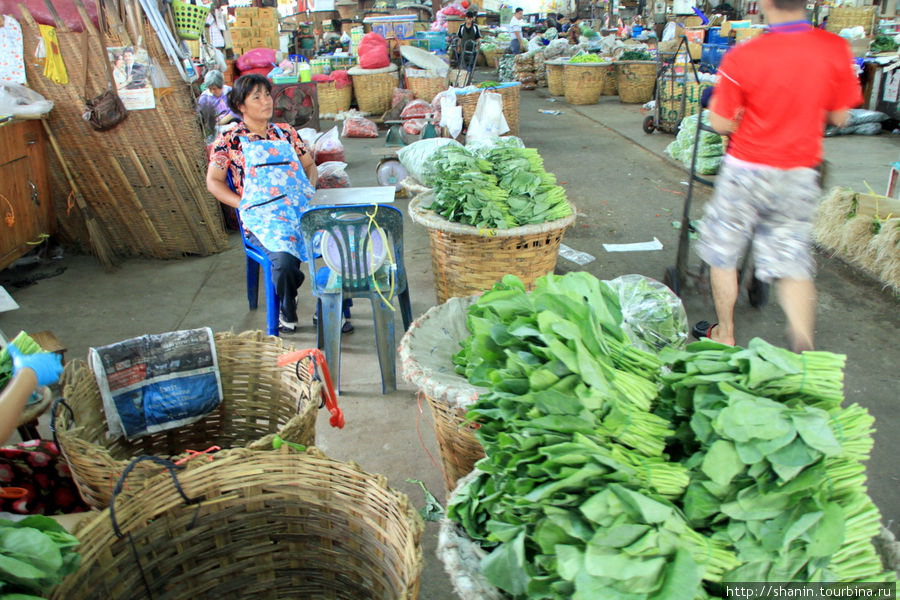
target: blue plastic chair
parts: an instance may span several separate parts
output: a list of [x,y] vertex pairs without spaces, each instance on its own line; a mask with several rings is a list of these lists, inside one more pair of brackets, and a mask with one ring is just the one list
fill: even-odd
[[[259,276],[260,267],[262,267],[266,294],[266,330],[268,335],[279,336],[279,322],[280,300],[277,294],[272,277],[272,264],[265,252],[251,243],[247,237],[241,220],[239,210],[235,209],[239,229],[246,257],[247,296],[250,310],[256,310],[258,306]],[[231,173],[228,170],[226,182],[231,190],[236,192]]]
[[[307,248],[307,255],[315,257],[310,261],[311,289],[317,300],[317,323],[318,347],[323,350],[337,389],[340,390],[340,367],[342,311],[343,300],[361,297],[369,298],[372,303],[376,345],[381,373],[383,394],[396,389],[394,312],[390,296],[390,276],[395,277],[394,294],[398,298],[405,332],[413,319],[403,257],[403,214],[394,207],[382,205],[345,205],[312,208],[303,214],[300,221],[300,229]],[[340,273],[334,272],[327,266],[316,267],[320,258],[314,250],[320,230],[326,232],[336,241],[340,258]],[[380,228],[384,245],[390,249],[393,262],[386,260],[374,273],[370,272],[371,237]]]

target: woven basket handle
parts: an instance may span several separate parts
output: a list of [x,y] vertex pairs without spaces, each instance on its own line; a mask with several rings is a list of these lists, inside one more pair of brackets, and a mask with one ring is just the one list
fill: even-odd
[[130,462],[123,471],[118,480],[115,486],[111,496],[109,505],[110,517],[113,529],[118,538],[125,537],[119,528],[115,515],[115,502],[117,497],[121,492],[123,488],[125,480],[132,470],[141,462],[148,460],[154,462],[168,470],[171,476],[175,488],[184,500],[186,504],[193,504],[201,500],[201,498],[190,498],[186,495],[177,478],[175,470],[182,468],[167,460],[155,456],[147,455],[141,455]]
[[74,424],[75,419],[73,410],[63,397],[59,397],[54,400],[51,406],[50,417],[50,425],[49,427],[52,435],[53,441],[59,451],[62,452],[62,448],[58,442],[56,422],[57,416],[57,407],[61,404],[69,411],[69,417]]

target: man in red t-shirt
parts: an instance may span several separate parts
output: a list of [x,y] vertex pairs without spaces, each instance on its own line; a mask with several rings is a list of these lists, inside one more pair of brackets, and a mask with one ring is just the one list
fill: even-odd
[[820,191],[817,167],[822,163],[822,143],[826,124],[843,125],[849,116],[849,109],[862,103],[860,87],[852,65],[852,56],[848,43],[838,36],[814,28],[806,19],[805,0],[760,0],[770,31],[729,51],[723,59],[711,104],[710,123],[718,132],[731,136],[712,200],[705,206],[705,215],[699,229],[698,254],[710,267],[710,276],[718,323],[702,321],[694,326],[694,334],[734,346],[734,307],[739,293],[736,264],[752,241],[757,279],[767,282],[776,279],[777,297],[787,317],[790,342],[794,352],[813,348],[816,295],[813,279],[814,267],[810,246],[813,216]]

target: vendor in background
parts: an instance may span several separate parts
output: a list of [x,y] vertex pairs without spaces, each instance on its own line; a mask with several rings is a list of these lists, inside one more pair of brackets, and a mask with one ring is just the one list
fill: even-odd
[[559,12],[556,19],[558,26],[558,32],[562,34],[567,32],[571,26],[568,17]]
[[202,113],[210,112],[214,117],[216,125],[223,125],[236,120],[240,120],[240,116],[229,109],[227,101],[227,94],[231,91],[231,87],[224,84],[224,76],[219,70],[209,70],[206,75],[201,89],[203,90],[197,101],[197,112]]
[[[50,515],[64,513],[84,512],[88,508],[81,499],[66,462],[53,441],[31,440],[0,448],[0,511],[18,514],[37,514]],[[12,377],[0,393],[0,441],[6,442],[14,432],[29,399],[38,387],[54,384],[58,381],[63,369],[60,355],[52,353],[23,354],[16,346],[11,344],[6,347],[12,361]]]
[[581,25],[583,21],[580,17],[576,16],[572,18],[570,27],[567,32],[570,44],[578,44],[581,34]]
[[518,54],[522,52],[526,49],[526,43],[523,37],[522,31],[523,27],[526,23],[523,18],[524,11],[520,7],[515,9],[514,14],[508,25],[508,30],[512,37],[510,45],[510,52],[513,54]]
[[[222,133],[214,143],[206,176],[207,189],[221,202],[238,210],[249,241],[266,253],[272,264],[272,277],[280,303],[280,330],[285,333],[295,332],[297,325],[297,293],[305,278],[300,268],[301,261],[306,260],[306,252],[299,230],[299,218],[315,191],[317,169],[313,158],[296,131],[289,124],[272,124],[274,104],[269,80],[257,73],[239,77],[227,97],[228,107],[242,118],[235,128]],[[228,183],[229,172],[232,178],[233,190]]]
[[[463,69],[467,69],[474,66],[477,55],[478,46],[482,37],[479,26],[474,22],[477,14],[474,10],[467,11],[464,24],[458,29],[457,56],[457,67]],[[463,64],[464,58],[468,58],[471,64]]]

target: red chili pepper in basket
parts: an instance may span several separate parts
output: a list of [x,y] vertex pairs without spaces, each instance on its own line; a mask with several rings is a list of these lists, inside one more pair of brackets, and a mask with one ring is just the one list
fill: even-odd
[[310,374],[314,373],[317,366],[320,370],[320,376],[324,384],[325,406],[331,414],[329,422],[332,427],[343,429],[345,422],[344,415],[338,406],[337,398],[324,354],[320,349],[305,349],[284,354],[279,357],[277,363],[280,367],[297,362],[309,356],[311,361],[308,367]]

